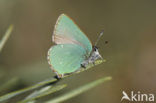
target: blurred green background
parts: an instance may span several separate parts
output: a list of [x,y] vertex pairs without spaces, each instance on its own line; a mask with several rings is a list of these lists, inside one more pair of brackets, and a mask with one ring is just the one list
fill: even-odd
[[[0,38],[1,38],[10,24],[14,24],[14,30],[2,51],[0,54],[0,84],[2,84],[10,79],[14,77],[18,77],[18,82],[12,89],[4,91],[1,95],[11,91],[26,87],[51,77],[55,75],[50,68],[47,61],[47,51],[54,44],[51,39],[54,26],[59,15],[65,13],[73,19],[86,34],[93,44],[94,44],[101,30],[105,31],[98,45],[100,48],[100,54],[108,61],[91,69],[77,75],[74,75],[61,81],[61,82],[69,84],[67,88],[53,95],[46,97],[51,99],[55,96],[62,94],[89,82],[104,76],[112,76],[114,80],[103,84],[89,91],[71,99],[63,103],[119,103],[121,99],[123,90],[129,93],[132,91],[144,93],[156,93],[156,22],[156,0],[122,0],[118,1],[102,0],[0,0]],[[105,46],[105,41],[110,42]]]

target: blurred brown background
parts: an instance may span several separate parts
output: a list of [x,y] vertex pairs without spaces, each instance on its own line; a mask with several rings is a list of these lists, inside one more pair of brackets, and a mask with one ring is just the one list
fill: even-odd
[[[14,24],[14,29],[12,34],[0,55],[0,77],[1,82],[0,84],[13,77],[18,77],[22,86],[20,85],[17,89],[25,87],[46,79],[55,75],[50,69],[46,58],[48,49],[53,45],[51,38],[54,26],[58,17],[61,13],[65,13],[73,19],[86,34],[90,40],[94,43],[100,31],[104,29],[104,35],[101,39],[98,45],[100,48],[100,53],[107,61],[107,62],[97,66],[92,69],[65,79],[60,82],[68,83],[68,87],[60,92],[56,93],[56,95],[62,94],[89,82],[97,79],[103,76],[112,76],[114,80],[103,84],[91,90],[65,102],[66,103],[119,103],[121,99],[123,90],[129,93],[132,91],[139,91],[142,93],[156,93],[156,30],[156,0],[122,0],[118,1],[102,0],[0,0],[0,38],[1,38],[10,24]],[[104,43],[106,40],[110,42],[106,46]],[[52,94],[49,98],[53,98]]]

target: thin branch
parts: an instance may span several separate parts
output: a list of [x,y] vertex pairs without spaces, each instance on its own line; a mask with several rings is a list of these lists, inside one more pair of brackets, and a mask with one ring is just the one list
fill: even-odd
[[57,97],[51,100],[46,102],[47,103],[59,103],[69,99],[78,95],[84,92],[86,92],[86,91],[91,89],[99,85],[100,84],[101,84],[112,79],[112,77],[104,77],[100,79],[99,79],[87,84],[76,89],[64,94],[64,95]]
[[1,52],[6,42],[10,36],[11,33],[13,29],[13,25],[10,25],[3,37],[1,41],[0,42],[0,52]]

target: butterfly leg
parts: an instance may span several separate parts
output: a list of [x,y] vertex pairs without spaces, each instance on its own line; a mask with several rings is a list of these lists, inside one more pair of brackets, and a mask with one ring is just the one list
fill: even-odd
[[67,73],[63,74],[63,77],[65,77],[70,75],[74,73],[75,72],[70,72],[72,73]]
[[85,61],[81,63],[81,67],[85,69],[86,69],[86,68],[89,63],[88,59],[87,61],[86,59]]
[[57,80],[44,85],[43,86],[43,87],[48,86],[49,86],[53,85],[57,83],[62,79],[60,78],[56,75],[57,76],[52,77],[56,79],[57,79]]
[[95,62],[93,62],[94,67],[95,66]]
[[54,78],[57,79],[58,82],[61,78],[58,77],[58,75],[55,75]]
[[82,68],[86,68],[86,65],[82,64],[81,65]]

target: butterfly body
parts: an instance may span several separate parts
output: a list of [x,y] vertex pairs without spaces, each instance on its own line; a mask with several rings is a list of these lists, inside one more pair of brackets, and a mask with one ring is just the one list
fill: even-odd
[[95,61],[100,58],[102,59],[102,57],[99,53],[98,49],[95,45],[93,48],[93,50],[90,56],[88,57],[90,58],[88,58],[84,61],[81,63],[81,67],[86,68],[88,64],[92,63],[93,65]]
[[65,75],[71,74],[79,71],[83,67],[85,68],[88,64],[93,63],[94,63],[94,61],[102,57],[99,55],[98,48],[96,47],[92,47],[92,45],[88,38],[70,18],[64,14],[61,14],[58,19],[55,26],[54,31],[52,38],[52,40],[56,45],[53,46],[49,49],[48,54],[48,61],[50,65],[52,70],[56,73],[59,78],[61,78]]

